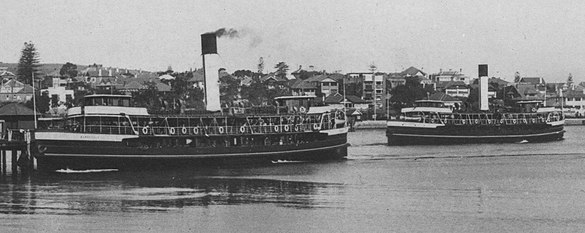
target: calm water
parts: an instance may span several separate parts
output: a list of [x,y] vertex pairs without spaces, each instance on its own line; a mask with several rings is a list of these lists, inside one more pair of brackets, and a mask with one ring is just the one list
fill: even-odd
[[585,126],[567,127],[566,140],[547,143],[390,147],[385,145],[384,130],[364,130],[350,133],[349,160],[340,162],[275,164],[270,166],[157,172],[64,174],[36,175],[29,177],[0,177],[0,232],[267,232],[572,232],[585,232]]

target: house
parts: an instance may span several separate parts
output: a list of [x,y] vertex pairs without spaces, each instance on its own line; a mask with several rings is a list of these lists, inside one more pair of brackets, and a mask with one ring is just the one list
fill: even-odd
[[51,100],[50,104],[52,105],[50,106],[57,106],[60,101],[70,103],[74,100],[74,90],[71,90],[67,89],[67,82],[62,82],[63,80],[61,78],[57,77],[53,77],[52,80],[53,80],[52,85],[46,88],[41,90],[41,92],[47,92],[47,93]]
[[319,92],[325,96],[328,96],[339,92],[339,86],[337,81],[330,76],[328,75],[317,75],[304,80],[304,82],[312,83],[317,89]]
[[406,83],[406,79],[399,73],[391,73],[386,76],[386,83],[388,83],[392,89],[397,87],[398,86],[407,84]]
[[411,67],[408,68],[400,73],[402,77],[426,77],[427,75],[426,73],[419,69],[411,66]]
[[314,66],[309,66],[309,68],[308,70],[304,70],[301,65],[300,65],[298,69],[290,73],[296,79],[303,79],[303,80],[317,75],[322,74],[320,71],[316,71]]
[[32,100],[33,94],[33,87],[27,84],[22,83],[13,79],[5,83],[0,86],[0,102],[26,102]]
[[292,95],[299,96],[316,96],[317,90],[317,85],[314,84],[301,79],[296,79],[292,85],[291,86]]
[[500,78],[493,77],[488,79],[488,83],[499,88],[501,88],[507,86],[512,85],[512,83],[506,81]]
[[528,84],[536,86],[539,85],[544,85],[545,83],[544,79],[541,77],[522,77],[519,82],[519,84]]
[[204,83],[205,81],[203,73],[203,69],[199,69],[194,72],[192,72],[192,76],[194,76],[187,81],[193,87],[195,87],[203,89],[204,87]]
[[0,80],[8,80],[16,78],[16,75],[13,73],[9,71],[8,72],[8,67],[0,67]]
[[267,86],[268,89],[273,89],[277,88],[277,87],[281,89],[286,87],[286,82],[287,84],[288,79],[276,75],[276,73],[272,72],[260,78],[260,82]]
[[585,87],[583,87],[579,85],[574,85],[573,88],[570,88],[563,92],[562,96],[562,100],[563,106],[568,107],[576,107],[581,108],[585,107]]
[[469,86],[467,85],[462,81],[449,81],[447,82],[438,82],[436,85],[436,89],[445,93],[453,97],[459,97],[466,98],[469,96],[470,90]]
[[368,109],[369,106],[369,102],[358,97],[353,95],[348,95],[344,97],[344,96],[339,93],[335,93],[326,97],[324,101],[325,103],[338,109],[343,109],[344,107],[347,109]]
[[459,109],[463,102],[460,100],[445,93],[440,92],[436,92],[428,97],[429,100],[434,100],[441,101],[443,102],[445,106],[449,106],[452,109]]
[[366,100],[371,100],[382,101],[383,99],[386,88],[385,85],[385,77],[386,77],[383,73],[363,72],[356,73],[348,73],[347,76],[351,79],[358,79],[362,81],[363,85],[362,94],[363,92],[362,98]]
[[443,71],[441,68],[439,72],[440,73],[432,74],[429,76],[432,81],[436,83],[442,82],[459,81],[460,81],[467,85],[470,84],[470,77],[463,74],[461,69],[458,71],[454,71],[450,69],[447,71]]

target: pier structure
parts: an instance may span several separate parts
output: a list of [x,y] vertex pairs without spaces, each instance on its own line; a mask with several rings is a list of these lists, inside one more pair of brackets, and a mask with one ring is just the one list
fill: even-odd
[[16,130],[8,129],[0,135],[0,173],[5,176],[8,172],[8,160],[10,156],[10,170],[13,175],[18,173],[20,167],[20,172],[29,172],[34,169],[35,159],[32,155],[31,145],[33,144],[34,135],[32,131],[28,130]]

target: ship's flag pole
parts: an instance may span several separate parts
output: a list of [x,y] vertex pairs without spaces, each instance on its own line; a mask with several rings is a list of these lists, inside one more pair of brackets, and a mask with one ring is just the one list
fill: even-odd
[[36,94],[34,84],[34,70],[32,73],[32,88],[33,94],[32,92],[33,98],[33,102],[34,126],[35,131],[37,128],[37,122],[36,99]]

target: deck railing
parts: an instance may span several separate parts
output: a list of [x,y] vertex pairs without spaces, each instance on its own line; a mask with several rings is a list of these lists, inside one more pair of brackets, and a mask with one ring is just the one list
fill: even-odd
[[446,114],[430,113],[413,116],[402,117],[402,120],[409,121],[426,123],[430,123],[450,125],[499,125],[503,124],[507,125],[534,124],[540,124],[554,122],[564,120],[564,116],[559,112],[547,112],[545,113],[506,113],[502,114],[482,113],[460,113]]

